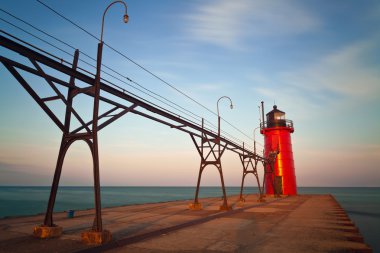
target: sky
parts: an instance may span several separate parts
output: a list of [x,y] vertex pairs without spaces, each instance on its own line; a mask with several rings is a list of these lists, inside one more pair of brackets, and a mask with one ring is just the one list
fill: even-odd
[[[305,1],[223,0],[182,1],[170,0],[127,0],[129,20],[127,24],[122,23],[123,6],[118,4],[111,7],[105,16],[104,41],[159,77],[216,113],[217,101],[221,96],[230,96],[235,108],[230,110],[227,101],[222,100],[219,105],[222,118],[239,128],[245,136],[223,121],[221,128],[252,147],[254,129],[259,126],[259,104],[264,100],[266,114],[275,103],[294,124],[295,131],[292,135],[293,152],[298,186],[380,186],[380,1],[309,0]],[[102,185],[137,186],[196,186],[200,159],[189,135],[132,114],[128,114],[99,132],[100,177]],[[0,185],[50,185],[53,175],[62,133],[6,69],[0,64]],[[29,32],[72,54],[75,47],[81,51],[81,59],[91,62],[84,54],[96,57],[97,40],[55,14],[37,1],[1,0],[0,23],[1,29],[71,62],[73,57],[24,32]],[[217,124],[216,116],[193,102],[123,57],[105,47],[102,62],[148,89]],[[103,12],[111,1],[64,1],[40,0],[99,38]],[[67,154],[62,172],[61,185],[92,185],[92,163],[89,150],[82,141],[73,145]],[[232,152],[226,152],[221,160],[226,184],[230,186],[241,185],[242,167],[238,156]],[[208,167],[203,174],[202,185],[221,185],[216,168]],[[91,115],[91,100],[80,98],[75,103],[86,119]],[[50,94],[43,80],[23,73],[36,89],[43,94]],[[63,44],[10,16],[6,11],[68,44]],[[27,62],[8,50],[0,48],[0,55]],[[117,83],[135,94],[147,98],[144,94],[124,83]],[[52,103],[52,108],[62,115],[63,106]],[[253,177],[246,179],[246,186],[257,186]],[[255,138],[261,145],[264,139],[257,130]],[[94,72],[92,68],[80,61],[79,66]],[[21,27],[22,31],[8,23]],[[112,78],[103,73],[104,78]]]

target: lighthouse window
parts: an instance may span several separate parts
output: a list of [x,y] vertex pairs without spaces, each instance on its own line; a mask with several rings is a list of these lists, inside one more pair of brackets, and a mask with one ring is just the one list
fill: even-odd
[[283,113],[275,113],[274,117],[276,121],[277,120],[284,120],[285,118],[285,114]]

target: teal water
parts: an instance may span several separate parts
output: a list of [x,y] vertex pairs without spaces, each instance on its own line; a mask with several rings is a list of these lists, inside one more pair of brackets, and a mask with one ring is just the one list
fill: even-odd
[[298,194],[332,194],[344,209],[351,219],[359,229],[367,244],[371,246],[374,253],[378,252],[380,253],[380,242],[379,238],[380,234],[380,187],[304,187],[298,187]]
[[[299,194],[332,194],[345,210],[365,238],[365,242],[373,248],[373,252],[380,252],[380,240],[378,240],[380,233],[380,188],[363,188],[357,187],[353,188],[347,187],[340,188],[332,187],[298,187]],[[107,207],[136,204],[159,202],[178,200],[191,199],[194,197],[195,187],[102,187],[101,191],[102,199],[102,206]],[[0,186],[0,218],[15,216],[32,215],[45,212],[46,207],[49,196],[50,187],[16,187]],[[94,208],[93,187],[60,187],[57,196],[55,211],[63,211],[71,209],[76,210]],[[220,187],[202,187],[200,191],[200,197],[208,197],[223,196]],[[241,188],[237,187],[227,187],[226,191],[228,195],[238,194]],[[258,189],[255,187],[245,187],[245,193],[257,193]]]
[[[160,202],[189,199],[194,199],[195,187],[101,187],[102,207],[107,207],[136,204]],[[16,187],[0,186],[0,218],[11,216],[31,215],[45,212],[50,191],[50,187],[43,186],[39,187]],[[94,208],[94,195],[92,187],[59,187],[54,211],[63,211],[71,209],[77,210]],[[201,187],[199,197],[209,197],[222,196],[222,192],[220,187]],[[240,187],[227,187],[226,191],[228,195],[240,194]],[[254,187],[246,187],[243,193],[257,193],[258,189]]]

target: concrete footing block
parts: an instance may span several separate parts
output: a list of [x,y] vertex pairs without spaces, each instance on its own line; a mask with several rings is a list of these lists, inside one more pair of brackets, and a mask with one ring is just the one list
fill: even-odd
[[228,205],[221,205],[219,208],[220,211],[227,211],[232,210],[232,206],[231,206],[227,204]]
[[266,202],[266,199],[264,198],[261,198],[257,199],[257,202]]
[[189,205],[189,209],[192,210],[202,210],[202,204],[197,202],[198,203],[190,203]]
[[42,225],[34,227],[33,234],[34,237],[45,239],[46,238],[53,238],[61,236],[62,232],[62,227],[58,226],[54,226],[50,227]]
[[91,230],[90,231],[86,231],[81,233],[81,238],[83,243],[90,245],[98,245],[107,243],[111,241],[112,239],[112,234],[110,231],[106,230],[100,231],[101,232]]

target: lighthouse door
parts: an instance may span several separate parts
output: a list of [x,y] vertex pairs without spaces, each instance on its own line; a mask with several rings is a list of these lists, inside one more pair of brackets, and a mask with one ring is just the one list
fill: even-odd
[[275,194],[279,194],[282,195],[283,193],[282,180],[282,176],[275,176],[274,180]]

